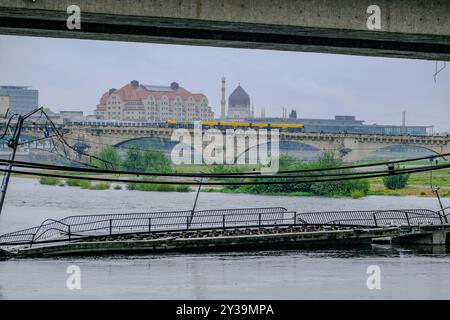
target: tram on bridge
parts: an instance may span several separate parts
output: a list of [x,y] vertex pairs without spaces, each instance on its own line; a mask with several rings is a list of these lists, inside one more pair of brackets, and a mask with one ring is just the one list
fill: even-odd
[[142,127],[165,128],[181,128],[192,129],[198,125],[199,125],[204,129],[216,128],[221,130],[228,129],[264,129],[271,130],[275,129],[286,132],[304,132],[304,124],[278,123],[256,123],[250,122],[228,121],[200,121],[196,122],[190,121],[190,122],[170,120],[160,122],[138,121],[108,120],[72,120],[65,123],[68,125],[89,126],[98,127]]

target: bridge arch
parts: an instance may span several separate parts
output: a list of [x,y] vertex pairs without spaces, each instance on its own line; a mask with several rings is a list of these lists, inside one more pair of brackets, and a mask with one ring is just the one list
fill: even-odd
[[[322,153],[321,149],[313,145],[301,142],[295,141],[285,140],[279,141],[279,152],[280,156],[285,155],[292,157],[299,160],[312,160],[318,157]],[[252,152],[258,151],[258,147],[265,147],[270,157],[271,145],[269,141],[268,143],[254,146],[246,149],[241,153],[235,156],[236,162],[244,156],[246,160],[250,157]]]
[[192,155],[195,150],[193,146],[177,141],[173,141],[169,138],[165,137],[154,137],[151,136],[147,137],[141,137],[125,140],[120,142],[113,145],[119,152],[119,154],[124,155],[129,147],[134,146],[138,147],[141,151],[148,150],[155,150],[163,152],[167,158],[171,160],[171,154],[174,147],[179,144],[186,149],[191,149]]
[[396,158],[402,158],[411,157],[411,153],[417,156],[424,155],[424,156],[429,155],[438,154],[442,153],[442,146],[437,145],[433,146],[417,144],[392,144],[390,145],[381,146],[366,150],[363,150],[363,155],[360,160],[379,159],[392,159],[393,155]]

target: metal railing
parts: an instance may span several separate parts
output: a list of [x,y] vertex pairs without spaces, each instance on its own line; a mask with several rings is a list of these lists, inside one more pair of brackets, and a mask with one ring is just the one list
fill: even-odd
[[359,226],[370,226],[374,227],[391,226],[410,226],[428,224],[443,224],[444,222],[443,215],[431,210],[425,209],[403,209],[399,210],[380,210],[358,211],[339,211],[297,213],[298,218],[302,223],[320,225],[336,225]]
[[71,216],[60,220],[47,219],[39,226],[5,234],[0,236],[0,247],[5,247],[29,245],[62,241],[69,241],[87,237],[108,236],[127,234],[177,232],[197,230],[223,230],[237,228],[266,228],[276,226],[324,226],[367,227],[435,225],[444,224],[443,214],[431,210],[423,209],[347,211],[309,212],[298,213],[281,207],[255,208],[211,210],[196,211],[192,217],[192,211],[155,212],[116,214],[90,215]]
[[127,233],[159,232],[180,231],[202,229],[223,229],[236,227],[259,226],[286,224],[293,224],[295,219],[295,212],[289,212],[286,208],[275,207],[271,208],[254,208],[210,210],[196,211],[192,217],[192,211],[181,211],[115,214],[71,216],[60,220],[47,219],[40,226],[17,231],[0,236],[0,246],[25,245],[75,239],[90,236],[113,235]]

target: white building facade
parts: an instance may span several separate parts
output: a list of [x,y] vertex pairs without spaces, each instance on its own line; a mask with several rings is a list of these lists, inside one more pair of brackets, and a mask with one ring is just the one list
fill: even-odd
[[184,121],[208,121],[213,119],[214,115],[208,103],[208,99],[204,94],[192,93],[188,91],[174,82],[169,86],[158,86],[140,85],[138,81],[134,80],[120,89],[111,89],[102,96],[94,114],[96,115],[97,119],[133,121],[144,121],[157,122],[169,120]]

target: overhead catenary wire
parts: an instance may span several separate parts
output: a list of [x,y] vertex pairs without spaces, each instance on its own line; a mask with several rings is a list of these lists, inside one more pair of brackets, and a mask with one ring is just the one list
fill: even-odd
[[[348,166],[320,168],[286,171],[280,171],[273,174],[268,174],[264,175],[256,172],[252,172],[252,176],[246,173],[177,173],[155,172],[149,172],[118,170],[114,170],[95,168],[79,168],[67,166],[38,163],[23,161],[13,161],[5,159],[0,159],[0,163],[12,163],[17,166],[22,167],[29,168],[75,172],[102,174],[129,175],[157,177],[191,177],[228,178],[244,178],[271,179],[280,177],[285,178],[297,178],[311,177],[303,174],[298,176],[292,174],[299,173],[322,172],[347,170],[351,168],[355,168],[386,165],[411,161],[415,161],[418,159],[433,159],[440,156],[432,156],[394,161],[371,164]],[[321,176],[342,176],[355,174],[356,173],[344,172],[337,173],[325,174],[321,174]],[[385,172],[385,170],[377,170],[379,171],[360,172],[357,174],[381,173]],[[395,169],[399,171],[406,169]],[[425,167],[417,167],[421,169]]]
[[[110,162],[103,159],[94,155],[78,150],[72,146],[64,139],[63,134],[57,127],[51,119],[43,109],[43,107],[34,110],[34,112],[39,111],[39,118],[31,122],[33,127],[37,125],[41,125],[45,127],[51,127],[54,132],[54,134],[42,138],[21,142],[16,144],[22,145],[38,141],[42,141],[48,139],[52,141],[53,149],[59,152],[57,145],[53,139],[54,138],[58,138],[58,140],[63,149],[64,156],[51,150],[50,152],[58,155],[71,161],[79,164],[85,166],[95,168],[99,168],[98,166],[88,163],[83,162],[70,158],[66,149],[66,147],[72,150],[78,154],[84,155],[90,159],[95,159],[100,161],[105,164],[105,166],[112,165]],[[4,138],[7,134],[9,128],[14,117],[21,115],[17,114],[12,114],[9,119],[6,125],[4,133],[0,136],[0,140]],[[39,123],[43,116],[45,117],[47,123]]]
[[[43,164],[23,161],[15,161],[16,164],[27,165],[36,167],[49,166],[53,166],[50,168],[46,167],[46,169],[50,169],[73,171],[73,170],[91,173],[102,173],[129,174],[147,176],[160,176],[183,177],[239,177],[244,175],[248,175],[258,177],[273,178],[275,175],[267,175],[265,176],[256,171],[251,172],[233,173],[172,173],[150,172],[123,171],[119,170],[112,172],[110,170],[100,169],[76,168],[64,166]],[[308,172],[316,172],[336,170],[351,169],[366,167],[378,166],[408,162],[428,159],[431,160],[449,155],[450,154],[439,154],[430,156],[406,159],[384,162],[378,162],[366,164],[333,167],[317,168],[295,170],[281,171],[275,172],[278,174],[284,174]],[[5,159],[0,161],[5,162],[10,161]]]
[[[112,163],[108,161],[94,155],[92,155],[83,151],[78,150],[67,142],[63,136],[63,135],[56,126],[44,110],[41,110],[42,113],[50,124],[54,132],[56,132],[57,136],[64,147],[65,146],[66,146],[72,150],[77,153],[88,157],[91,159],[95,159],[100,161],[104,163],[106,166],[110,164],[113,169],[113,167]],[[87,163],[86,166],[91,166],[91,165]]]
[[[431,160],[439,158],[443,158],[450,155],[450,153],[445,153],[421,157],[372,163],[330,167],[320,168],[315,168],[292,170],[278,171],[277,174],[289,174],[309,172],[316,172],[340,170],[372,167],[393,164],[405,163],[414,161],[427,160]],[[257,171],[232,173],[162,173],[133,172],[116,170],[114,174],[130,174],[146,176],[160,176],[183,177],[207,177],[238,178],[243,176],[259,178],[273,178],[275,175],[263,175]],[[63,133],[59,132],[59,131],[50,119],[46,116],[56,133],[48,137],[47,138],[52,140],[55,148],[57,144],[53,142],[53,137],[58,137],[64,149],[64,157],[71,161],[97,169],[96,171],[85,171],[91,173],[111,173],[110,171],[102,170],[97,166],[77,161],[69,158],[65,149],[66,145],[76,152],[80,152],[67,143],[63,137]],[[85,153],[82,154],[99,160],[106,164],[112,164],[110,162],[95,156]],[[71,167],[64,166],[57,169],[63,169],[68,171],[72,171]],[[22,162],[21,165],[41,165],[38,164]],[[38,140],[44,140],[46,138],[42,138]],[[46,115],[44,111],[42,111],[44,115]],[[46,168],[51,170],[53,168]]]
[[14,117],[18,115],[16,114],[12,114],[9,118],[7,123],[6,123],[4,132],[0,136],[0,140],[4,138],[7,135],[8,131],[9,127],[10,129],[10,124]]
[[[445,164],[441,165],[404,169],[391,172],[372,174],[365,174],[363,175],[356,173],[352,176],[326,179],[304,180],[292,180],[291,176],[277,177],[285,180],[253,181],[233,181],[201,182],[202,185],[258,185],[281,184],[300,184],[322,182],[331,182],[351,180],[375,178],[396,175],[408,174],[431,171],[450,168],[450,164]],[[108,182],[131,183],[158,184],[181,185],[198,185],[200,181],[176,181],[144,180],[109,178],[94,176],[79,176],[59,174],[46,172],[26,171],[0,169],[0,172],[9,172],[18,174],[22,174],[38,176],[45,176],[58,178],[71,179],[90,180]]]
[[[288,178],[302,178],[329,177],[351,176],[358,175],[363,176],[373,174],[392,173],[389,169],[361,172],[341,172],[307,175],[308,174],[296,175],[282,175],[278,174],[270,175],[245,176],[233,175],[220,175],[210,174],[204,177],[203,173],[195,174],[185,174],[163,173],[140,172],[120,171],[99,169],[81,168],[67,166],[19,161],[13,161],[5,159],[0,159],[0,164],[12,164],[17,167],[33,169],[51,170],[81,173],[102,174],[127,175],[159,177],[173,177],[196,178],[214,178],[231,179],[242,178],[265,179]],[[409,172],[410,170],[419,169],[424,170],[437,168],[433,165],[431,166],[426,166],[410,168],[399,168],[394,170],[400,173],[405,172]],[[445,165],[440,165],[441,169],[446,168]]]
[[[319,168],[315,168],[291,170],[278,171],[277,174],[289,174],[309,172],[316,172],[340,170],[350,169],[365,168],[375,166],[380,166],[392,164],[396,164],[424,160],[431,160],[439,158],[443,158],[450,155],[449,153],[426,156],[399,160],[378,162],[363,164],[350,165]],[[132,174],[146,176],[196,177],[231,177],[235,178],[244,176],[262,178],[273,178],[275,175],[263,175],[257,171],[232,173],[181,173],[157,173],[135,172],[115,170],[114,174]],[[66,146],[78,153],[98,160],[102,162],[106,165],[109,164],[112,168],[112,163],[104,159],[89,154],[76,149],[68,143],[53,122],[45,112],[42,109],[41,112],[45,117],[52,127],[55,134],[49,137],[53,142],[53,137],[57,137],[61,143],[64,149],[64,153],[66,158],[72,161],[75,161],[69,158],[65,149]],[[109,171],[102,170],[95,166],[89,164],[78,162],[81,164],[98,169],[95,173],[112,173]],[[71,170],[70,167],[63,167],[64,170]],[[56,143],[53,143],[56,149]],[[42,138],[39,140],[43,140],[46,138]],[[30,165],[34,165],[31,163],[27,163]],[[22,164],[27,164],[23,161]],[[91,173],[95,171],[90,171]]]
[[[437,154],[420,157],[404,159],[385,161],[376,162],[364,164],[346,165],[337,167],[319,168],[302,169],[294,170],[283,170],[276,172],[280,174],[307,172],[324,171],[347,169],[354,169],[375,166],[381,166],[391,164],[399,164],[405,162],[412,162],[417,161],[434,159],[441,158],[445,159],[445,157],[450,156],[450,153],[445,153],[441,154]],[[231,173],[215,173],[213,174],[219,176],[222,175],[260,175],[260,173],[256,171],[247,171],[249,172]],[[191,176],[195,176],[197,177],[204,176],[207,177],[212,175],[210,174],[204,174],[186,173],[179,175]],[[81,141],[81,140],[74,138],[68,138],[68,139]],[[153,150],[151,149],[140,149],[141,151],[144,150]],[[100,143],[95,143],[98,144],[104,144]],[[154,175],[159,175],[158,173]],[[139,173],[142,174],[146,173]]]
[[[52,148],[51,150],[41,149],[40,150],[54,154],[62,158],[70,161],[84,166],[88,166],[94,168],[98,168],[98,166],[97,166],[76,160],[69,157],[64,145],[65,144],[62,144],[63,148],[63,152],[64,154],[59,153],[59,151],[55,142],[53,138],[57,137],[60,138],[65,133],[62,133],[58,131],[54,134],[50,135],[46,137],[25,141],[18,144],[19,146],[28,144],[49,139],[52,143]],[[39,120],[42,116],[42,112],[39,118]],[[35,124],[37,121],[32,122]]]
[[[407,159],[397,160],[385,162],[378,162],[366,164],[344,166],[324,168],[317,168],[293,170],[278,171],[279,174],[290,173],[308,172],[321,171],[334,170],[347,169],[360,168],[374,166],[388,165],[389,163],[394,164],[398,163],[415,161],[432,159],[441,158],[445,158],[446,156],[450,156],[450,153],[443,154],[439,154],[428,156]],[[56,133],[54,136],[58,137],[65,151],[65,146],[73,150],[79,154],[84,155],[90,158],[96,159],[104,163],[106,166],[109,165],[114,169],[112,163],[106,160],[96,156],[77,150],[67,142],[63,135],[54,124],[46,113],[42,109],[42,113],[46,118]],[[220,176],[221,175],[237,175],[235,176],[244,175],[254,175],[260,176],[259,172],[251,171],[252,172],[229,173],[215,173],[214,175]],[[190,176],[190,175],[198,177],[203,176],[209,176],[212,174],[197,174],[189,173],[185,176]],[[97,168],[99,167],[91,164],[82,163],[86,166]],[[79,141],[83,141],[83,140],[71,137],[66,138],[72,140]],[[98,143],[95,144],[104,145],[108,144]],[[146,150],[152,150],[150,149],[143,149]],[[66,150],[64,154],[67,154]]]
[[57,135],[59,134],[55,134],[51,135],[47,136],[49,137],[38,138],[30,140],[25,141],[18,143],[18,147],[19,146],[30,144],[36,142],[42,141],[47,139],[51,139],[51,138],[59,136]]

